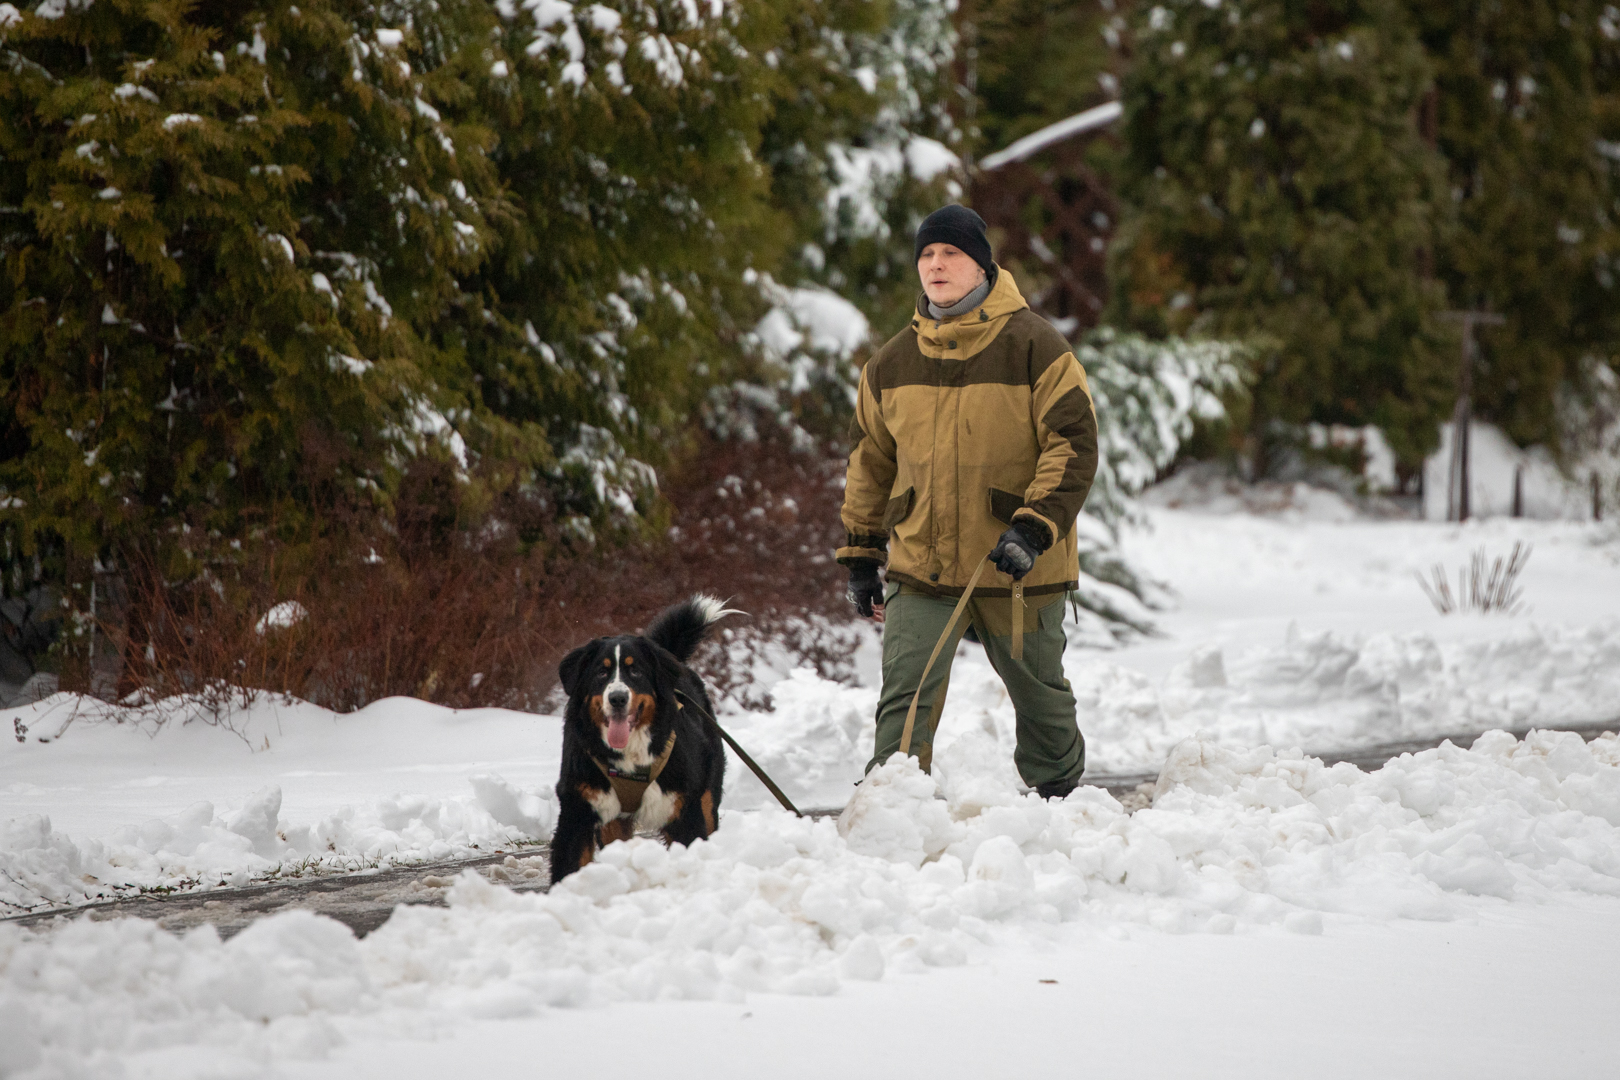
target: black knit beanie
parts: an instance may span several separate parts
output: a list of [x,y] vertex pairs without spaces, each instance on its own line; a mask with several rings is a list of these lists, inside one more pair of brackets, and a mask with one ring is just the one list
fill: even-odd
[[995,271],[991,248],[986,235],[986,225],[980,216],[969,208],[953,204],[940,208],[928,216],[919,228],[916,237],[914,260],[920,260],[923,251],[929,244],[942,243],[953,245],[968,255],[983,268],[988,277],[994,277]]

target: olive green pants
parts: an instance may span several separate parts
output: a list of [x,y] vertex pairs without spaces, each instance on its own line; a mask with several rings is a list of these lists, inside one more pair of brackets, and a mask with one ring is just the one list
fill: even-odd
[[[992,665],[1004,683],[1016,713],[1014,764],[1025,783],[1032,787],[1050,781],[1080,778],[1084,768],[1084,741],[1077,724],[1076,700],[1061,667],[1066,638],[1063,629],[1063,593],[1025,599],[1023,659],[1011,658],[1011,603],[1006,597],[973,599],[922,687],[910,750],[925,771],[931,767],[932,741],[948,684],[950,664],[967,623],[971,623]],[[954,610],[957,599],[934,597],[898,583],[886,587],[883,632],[882,687],[877,711],[874,755],[867,767],[867,772],[899,750],[906,715],[929,657]]]

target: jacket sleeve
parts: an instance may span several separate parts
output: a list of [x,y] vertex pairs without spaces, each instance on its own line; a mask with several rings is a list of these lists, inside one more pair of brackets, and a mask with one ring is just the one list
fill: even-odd
[[1070,532],[1092,485],[1098,465],[1097,423],[1085,371],[1072,352],[1066,352],[1041,372],[1033,388],[1032,405],[1040,448],[1035,477],[1025,493],[1025,504],[1012,517],[1032,517],[1046,528],[1054,543]]
[[880,398],[870,383],[871,363],[862,372],[854,416],[851,421],[850,436],[853,447],[847,470],[845,494],[841,517],[847,534],[845,546],[838,549],[834,558],[845,564],[854,559],[872,559],[882,563],[887,559],[887,531],[883,526],[883,518],[897,471],[896,443],[883,418]]

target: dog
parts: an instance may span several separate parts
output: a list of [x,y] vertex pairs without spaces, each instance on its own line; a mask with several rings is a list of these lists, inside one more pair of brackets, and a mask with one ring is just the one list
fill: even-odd
[[725,770],[724,747],[703,681],[686,663],[717,621],[733,612],[716,599],[699,594],[660,613],[643,634],[598,638],[570,652],[559,664],[559,677],[568,700],[564,716],[562,758],[557,787],[559,815],[551,847],[552,884],[590,863],[601,846],[646,831],[658,831],[665,843],[689,843],[710,835],[716,827]]

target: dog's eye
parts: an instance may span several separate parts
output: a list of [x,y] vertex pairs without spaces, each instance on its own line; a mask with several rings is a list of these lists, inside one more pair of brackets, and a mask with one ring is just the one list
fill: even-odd
[[627,657],[623,659],[624,666],[629,666],[633,665],[633,657]]

